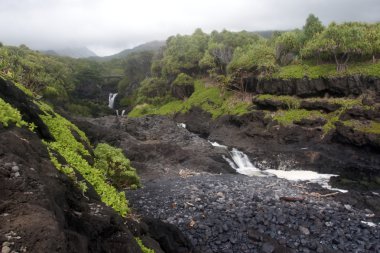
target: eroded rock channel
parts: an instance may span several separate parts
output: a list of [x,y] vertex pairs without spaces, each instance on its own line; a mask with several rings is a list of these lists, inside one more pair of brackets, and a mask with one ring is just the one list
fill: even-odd
[[[127,191],[127,197],[132,207],[137,214],[154,217],[175,225],[188,237],[199,252],[379,252],[380,248],[379,212],[380,198],[378,189],[365,190],[359,191],[352,189],[345,193],[324,189],[320,185],[303,181],[299,182],[289,181],[275,177],[250,177],[234,173],[222,156],[229,154],[226,149],[214,147],[206,139],[188,131],[171,119],[158,116],[150,116],[137,119],[118,119],[110,117],[88,120],[77,120],[76,124],[83,128],[93,141],[107,141],[123,148],[143,179],[144,188],[134,191]],[[225,131],[225,141],[231,140],[233,132]],[[221,131],[216,131],[209,135],[222,139]],[[263,157],[270,151],[266,150],[259,154]],[[256,146],[246,150],[256,150]],[[277,153],[280,148],[273,147]],[[269,167],[277,163],[268,163]],[[253,157],[254,164],[258,161]],[[267,161],[272,156],[266,156]],[[248,141],[241,143],[248,145]],[[376,158],[372,162],[376,164]]]

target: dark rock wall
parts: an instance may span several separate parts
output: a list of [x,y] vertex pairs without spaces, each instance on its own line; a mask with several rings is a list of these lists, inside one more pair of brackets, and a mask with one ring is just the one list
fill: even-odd
[[252,77],[245,79],[245,86],[248,92],[259,94],[288,95],[296,95],[300,97],[322,97],[327,94],[338,97],[358,96],[368,91],[374,91],[380,98],[380,79],[371,77],[353,76],[348,77],[337,77],[313,79],[306,78],[300,79],[291,79],[287,80],[281,79],[264,79],[260,80],[255,77]]

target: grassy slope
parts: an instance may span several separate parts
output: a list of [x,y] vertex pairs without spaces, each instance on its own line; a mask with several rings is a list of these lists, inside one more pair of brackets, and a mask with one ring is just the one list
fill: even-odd
[[250,103],[239,100],[232,92],[226,92],[222,96],[219,87],[206,87],[203,81],[198,80],[195,83],[195,91],[186,101],[178,100],[174,100],[168,103],[162,105],[156,106],[145,104],[136,106],[128,115],[130,117],[139,117],[145,115],[172,115],[179,112],[185,112],[194,107],[199,107],[208,112],[211,113],[214,118],[227,114],[234,115],[241,115],[248,112],[249,110]]
[[380,62],[375,64],[371,63],[349,63],[347,71],[338,73],[336,70],[336,64],[324,64],[316,65],[312,63],[298,64],[290,65],[281,67],[277,72],[272,75],[273,78],[286,79],[299,78],[308,77],[312,79],[323,77],[334,77],[341,76],[358,75],[356,74],[367,76],[380,77]]

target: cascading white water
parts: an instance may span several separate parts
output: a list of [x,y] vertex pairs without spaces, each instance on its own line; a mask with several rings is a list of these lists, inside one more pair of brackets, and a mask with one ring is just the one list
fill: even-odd
[[247,155],[240,151],[235,148],[233,148],[229,153],[231,157],[231,159],[228,158],[224,156],[223,157],[230,165],[231,167],[235,169],[238,173],[250,176],[265,176],[265,174],[263,174],[261,170],[254,166],[250,161]]
[[[312,171],[300,170],[288,170],[290,171],[281,170],[267,169],[261,170],[254,166],[249,159],[247,155],[240,151],[235,148],[229,151],[230,157],[222,156],[229,164],[229,165],[239,173],[249,176],[274,176],[292,181],[308,181],[320,184],[323,187],[329,189],[344,192],[348,191],[344,190],[331,187],[328,183],[331,177],[338,175],[330,174],[320,174],[316,172]],[[228,147],[215,142],[208,141],[212,146],[217,147],[228,149]]]
[[118,94],[119,93],[109,93],[109,102],[108,106],[111,110],[112,109],[114,108],[114,103],[115,99]]

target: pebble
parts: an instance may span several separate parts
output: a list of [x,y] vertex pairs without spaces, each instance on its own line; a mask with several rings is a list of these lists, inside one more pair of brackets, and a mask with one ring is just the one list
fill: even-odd
[[275,249],[275,248],[272,244],[268,243],[264,243],[261,249],[262,252],[265,253],[273,253]]
[[3,246],[2,249],[1,253],[10,253],[11,251],[11,249],[7,246]]
[[12,167],[12,172],[18,172],[19,171],[19,167],[17,165]]
[[[302,202],[291,203],[278,200],[276,196],[300,196],[305,191],[316,191],[315,187],[309,190],[306,183],[304,188],[296,187],[290,182],[275,178],[252,178],[239,175],[201,175],[177,180],[161,180],[147,183],[144,188],[126,192],[130,204],[137,213],[166,220],[175,225],[186,235],[191,237],[194,244],[200,252],[237,252],[241,253],[260,252],[280,252],[285,246],[288,251],[301,252],[333,252],[340,251],[346,253],[355,252],[360,248],[376,249],[380,247],[379,236],[380,232],[379,227],[362,227],[361,220],[368,211],[347,207],[331,198],[317,198],[309,197]],[[196,226],[189,229],[188,224],[189,216],[196,220]],[[141,201],[142,196],[149,197],[149,201]],[[185,207],[187,203],[192,203],[194,208]],[[177,204],[176,208],[172,208],[173,201]]]
[[299,226],[299,229],[303,234],[308,235],[310,234],[310,232],[308,228],[301,226]]

